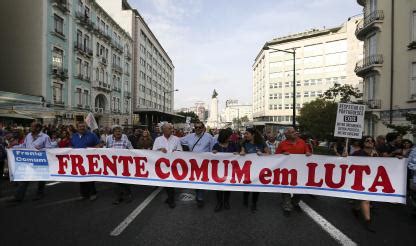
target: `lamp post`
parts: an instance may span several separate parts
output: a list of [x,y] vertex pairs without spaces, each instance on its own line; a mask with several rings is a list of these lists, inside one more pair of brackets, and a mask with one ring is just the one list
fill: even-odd
[[271,50],[288,53],[293,55],[293,103],[293,110],[292,114],[293,114],[292,124],[295,129],[296,127],[296,67],[295,63],[296,59],[296,49],[294,48],[293,47],[292,51],[288,50],[284,50],[273,48],[266,46],[262,48],[264,49],[262,50]]
[[[166,94],[169,93],[175,92],[180,90],[176,89],[175,90],[167,91],[163,91],[163,112],[165,115],[166,107],[165,108],[166,101]],[[166,116],[164,115],[163,115],[164,117]]]

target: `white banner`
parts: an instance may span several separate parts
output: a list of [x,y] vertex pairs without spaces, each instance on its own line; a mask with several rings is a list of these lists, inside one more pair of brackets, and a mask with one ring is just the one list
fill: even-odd
[[157,151],[143,150],[103,149],[78,149],[62,148],[43,151],[8,149],[8,156],[11,178],[15,181],[27,181],[42,180],[80,182],[89,181],[98,181],[158,186],[218,190],[272,192],[287,193],[310,194],[368,200],[401,203],[406,203],[406,164],[404,159],[367,157],[340,157],[316,155],[308,157],[304,155],[281,155],[259,156],[252,154],[244,156],[234,155],[230,153],[205,153],[177,152],[165,154]]

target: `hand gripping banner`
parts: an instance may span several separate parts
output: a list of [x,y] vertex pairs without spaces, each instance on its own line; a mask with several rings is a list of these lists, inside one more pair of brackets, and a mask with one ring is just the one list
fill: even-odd
[[342,157],[315,155],[308,157],[304,155],[280,155],[260,156],[253,154],[241,156],[230,153],[205,153],[177,152],[165,154],[159,151],[141,150],[107,149],[78,149],[62,148],[43,151],[16,149],[7,149],[10,176],[13,181],[33,181],[37,180],[78,182],[95,181],[135,184],[155,186],[188,188],[214,190],[245,191],[309,194],[367,200],[400,203],[406,203],[406,159],[366,157]]

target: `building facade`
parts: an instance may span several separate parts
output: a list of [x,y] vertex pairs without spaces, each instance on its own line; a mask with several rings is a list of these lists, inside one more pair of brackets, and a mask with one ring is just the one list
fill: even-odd
[[[336,84],[348,84],[359,87],[361,80],[354,72],[354,67],[357,61],[362,58],[363,43],[355,38],[355,28],[362,17],[353,17],[340,26],[326,29],[315,29],[301,33],[277,38],[267,42],[257,56],[253,65],[253,98],[253,121],[279,123],[287,126],[292,123],[293,107],[296,107],[296,113],[307,102],[314,100],[328,89]],[[293,54],[273,50],[273,48],[283,50],[296,51],[295,63],[296,79],[296,95],[293,94]],[[296,105],[292,104],[294,95],[296,98]]]
[[175,115],[173,114],[174,96],[174,66],[171,59],[164,49],[143,18],[136,9],[133,9],[126,0],[116,0],[112,1],[104,0],[96,0],[110,15],[120,23],[133,38],[133,52],[134,58],[133,79],[133,108],[135,123],[149,126],[163,120],[171,120]]
[[243,118],[247,118],[248,122],[253,120],[252,113],[252,105],[248,104],[241,104],[236,100],[226,100],[226,106],[223,111],[221,118],[223,123],[231,123],[234,129],[236,127],[233,123],[237,120],[241,120]]
[[355,71],[357,75],[363,78],[364,82],[364,93],[363,98],[367,106],[368,113],[365,119],[365,133],[372,135],[380,135],[388,132],[386,124],[406,125],[408,123],[405,118],[406,114],[416,112],[416,1],[372,0],[360,0],[356,1],[363,7],[363,12],[364,18],[358,25],[355,32],[356,37],[364,42],[364,47],[363,58],[356,63]]
[[[94,0],[44,0],[37,2],[17,0],[1,4],[4,19],[1,23],[7,37],[3,42],[2,48],[7,57],[13,57],[12,61],[7,64],[4,75],[5,83],[0,84],[0,92],[4,93],[19,95],[3,101],[3,105],[11,105],[15,99],[25,97],[37,97],[41,98],[41,103],[35,107],[28,107],[20,101],[13,109],[17,109],[36,118],[44,118],[44,123],[65,124],[73,124],[77,121],[82,121],[89,112],[93,112],[100,126],[108,126],[112,124],[129,124],[131,120],[131,88],[132,60],[131,49],[133,40]],[[22,8],[31,10],[26,12],[16,12],[12,19],[7,17],[11,11]],[[16,30],[16,26],[22,27]]]

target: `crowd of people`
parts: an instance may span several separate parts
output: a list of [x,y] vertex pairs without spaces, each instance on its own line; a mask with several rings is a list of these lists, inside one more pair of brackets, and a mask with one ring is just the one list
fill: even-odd
[[[120,125],[115,125],[111,128],[104,128],[94,131],[90,131],[85,122],[79,122],[74,126],[46,126],[34,121],[29,128],[22,128],[15,126],[0,127],[0,177],[3,177],[4,165],[7,158],[6,148],[46,149],[51,148],[85,148],[89,147],[125,149],[142,149],[158,151],[165,153],[177,151],[186,151],[199,153],[206,152],[218,153],[223,152],[239,155],[253,154],[264,155],[285,154],[283,155],[297,154],[312,155],[316,144],[302,136],[292,127],[285,128],[283,137],[278,137],[277,133],[269,131],[262,134],[254,128],[248,128],[242,133],[228,129],[208,131],[203,122],[195,122],[193,131],[188,133],[181,130],[175,130],[172,124],[164,122],[153,129],[138,129],[124,130]],[[365,136],[360,140],[353,140],[349,143],[341,138],[329,147],[334,155],[345,157],[349,155],[356,156],[408,158],[408,172],[409,188],[408,193],[415,212],[416,210],[416,151],[411,140],[404,139],[397,133],[389,133],[385,136],[379,136],[375,139],[370,136]],[[371,221],[371,201],[352,201],[353,205],[352,210],[354,215],[360,218],[365,226],[369,231],[374,231]],[[294,210],[299,210],[300,195],[284,193],[282,197],[282,210],[288,216]],[[114,188],[115,192],[114,204],[132,201],[133,197],[129,184],[116,184]],[[93,201],[97,199],[97,192],[94,182],[81,182],[80,187],[80,200],[88,200]],[[216,191],[217,202],[215,208],[215,212],[231,208],[230,201],[231,191]],[[243,205],[250,208],[251,212],[256,212],[260,194],[259,192],[243,192]],[[7,202],[13,203],[23,202],[28,186],[31,182],[18,182],[16,191],[13,198]],[[175,208],[175,188],[165,188],[167,195],[166,202],[170,208]],[[195,190],[197,207],[203,207],[205,202],[203,190]],[[39,181],[35,201],[43,198],[45,194],[45,182]]]

